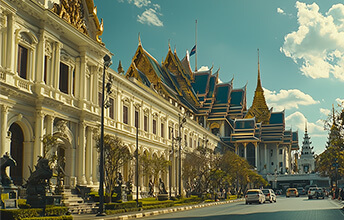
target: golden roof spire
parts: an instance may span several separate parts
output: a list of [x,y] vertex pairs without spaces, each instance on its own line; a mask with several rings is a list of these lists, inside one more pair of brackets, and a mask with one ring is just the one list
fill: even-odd
[[138,36],[139,46],[142,46],[141,42],[140,33],[139,31]]
[[307,121],[305,121],[305,133],[307,133]]
[[269,124],[270,116],[270,112],[266,103],[265,97],[264,95],[264,91],[261,84],[260,72],[259,53],[259,48],[258,50],[258,74],[257,85],[252,105],[248,111],[247,116],[246,114],[245,118],[251,118],[255,117],[257,122],[261,122],[264,124]]

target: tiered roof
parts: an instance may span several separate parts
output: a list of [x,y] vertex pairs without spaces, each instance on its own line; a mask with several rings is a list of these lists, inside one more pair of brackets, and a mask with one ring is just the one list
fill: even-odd
[[253,102],[251,107],[247,112],[246,101],[246,86],[238,89],[233,89],[233,78],[230,82],[224,83],[219,83],[219,69],[213,74],[211,69],[204,71],[192,72],[190,65],[188,53],[181,61],[178,57],[176,51],[172,52],[170,46],[164,61],[160,64],[143,48],[140,39],[139,44],[130,66],[126,74],[126,78],[134,78],[142,84],[151,89],[161,96],[170,101],[170,99],[181,104],[185,107],[197,117],[202,117],[209,122],[210,129],[217,128],[225,125],[226,135],[220,139],[227,144],[246,142],[258,142],[287,144],[292,145],[292,149],[298,149],[298,133],[291,130],[285,130],[285,112],[272,112],[272,108],[269,110],[264,97],[264,91],[261,84],[259,58],[258,59],[258,80]]

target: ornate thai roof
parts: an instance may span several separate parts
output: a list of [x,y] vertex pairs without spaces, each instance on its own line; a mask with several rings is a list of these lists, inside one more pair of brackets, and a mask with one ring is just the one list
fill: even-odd
[[59,4],[55,3],[51,9],[55,14],[65,21],[70,24],[82,33],[90,37],[98,42],[98,43],[103,44],[100,38],[99,38],[102,34],[104,29],[103,28],[103,20],[99,21],[97,14],[97,9],[94,5],[93,0],[61,0]]
[[264,124],[269,124],[270,118],[270,112],[266,103],[265,97],[264,95],[264,91],[261,84],[260,73],[259,55],[258,57],[258,75],[257,86],[255,92],[254,98],[252,104],[245,117],[248,118],[256,117],[257,122],[261,122]]

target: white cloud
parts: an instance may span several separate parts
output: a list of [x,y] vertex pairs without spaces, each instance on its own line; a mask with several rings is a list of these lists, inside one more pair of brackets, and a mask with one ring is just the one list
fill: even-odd
[[163,26],[163,22],[158,18],[158,15],[163,15],[159,13],[157,13],[157,11],[151,8],[148,9],[146,9],[142,14],[137,16],[137,21],[138,21],[143,24],[146,24],[160,27]]
[[344,107],[344,99],[337,98],[336,100],[337,104],[343,107]]
[[308,133],[312,134],[312,136],[317,137],[325,137],[327,136],[327,132],[324,129],[324,125],[323,121],[319,120],[314,123],[308,121],[304,115],[301,112],[297,111],[292,114],[286,117],[285,122],[286,120],[286,126],[291,127],[292,127],[294,131],[296,129],[300,131],[304,131],[305,129],[306,121],[307,123],[307,127]]
[[330,113],[331,111],[332,110],[321,108],[320,107],[320,112],[327,117]]
[[277,13],[285,15],[286,14],[283,9],[279,8],[277,8]]
[[147,6],[151,4],[151,1],[147,0],[128,0],[129,5],[130,4],[134,4],[136,7],[141,8],[144,6]]
[[319,6],[315,3],[307,5],[307,4],[297,1],[295,6],[298,10],[297,16],[299,25],[298,30],[290,33],[285,36],[283,45],[279,50],[288,57],[292,58],[294,62],[300,64],[300,69],[303,74],[314,79],[319,78],[328,78],[331,76],[344,81],[344,4],[339,4],[333,5],[326,14],[319,13]]
[[200,71],[205,71],[209,70],[209,67],[207,66],[202,66],[197,70]]
[[319,101],[315,101],[310,95],[306,94],[301,91],[297,89],[283,90],[283,89],[278,92],[269,90],[264,88],[264,93],[267,103],[269,107],[273,107],[276,111],[280,111],[284,109],[290,109],[294,108],[298,109],[300,105],[304,105],[305,106],[320,103]]

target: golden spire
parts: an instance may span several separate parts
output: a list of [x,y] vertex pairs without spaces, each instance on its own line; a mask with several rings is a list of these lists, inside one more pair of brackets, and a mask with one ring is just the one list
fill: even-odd
[[141,42],[140,33],[139,31],[138,36],[139,46],[141,46]]
[[307,121],[305,121],[305,133],[307,133]]
[[121,62],[121,60],[119,60],[119,64],[117,69],[118,73],[118,74],[122,74],[124,72]]
[[258,74],[257,85],[252,105],[248,111],[247,116],[246,114],[245,118],[251,118],[255,117],[257,122],[261,122],[264,124],[269,124],[270,116],[270,112],[267,105],[265,100],[264,91],[261,84],[260,72],[259,53],[259,48],[258,51]]

